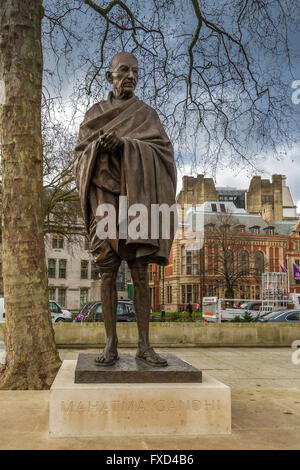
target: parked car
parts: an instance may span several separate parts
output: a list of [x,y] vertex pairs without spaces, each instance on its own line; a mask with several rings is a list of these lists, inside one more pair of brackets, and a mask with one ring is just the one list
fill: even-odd
[[[72,322],[73,320],[72,313],[67,310],[62,308],[56,301],[52,300],[49,301],[50,306],[50,310],[51,316],[53,322]],[[4,298],[0,298],[0,322],[5,322],[5,315]]]
[[[128,322],[135,321],[135,312],[133,303],[131,301],[127,301],[119,300],[117,306],[117,322]],[[84,322],[103,322],[102,303],[101,301],[91,303],[91,304],[86,310],[85,314],[83,314],[81,321]]]
[[257,300],[255,301],[251,301],[243,303],[238,307],[236,308],[227,308],[223,310],[221,310],[221,320],[224,321],[229,321],[233,320],[236,316],[243,317],[247,311],[253,317],[260,316],[264,313],[260,311],[260,309],[262,305],[262,301],[261,300]]
[[62,308],[56,301],[52,300],[50,300],[50,310],[51,314],[52,322],[72,322],[73,318],[72,313],[67,310]]
[[88,312],[92,305],[93,305],[97,302],[93,301],[92,302],[88,302],[83,306],[81,310],[77,316],[75,321],[77,322],[81,322],[85,314]]
[[4,302],[4,298],[0,298],[0,323],[5,321],[5,313]]
[[287,310],[283,311],[279,311],[271,312],[258,319],[259,322],[275,322],[294,323],[298,323],[300,320],[300,310]]

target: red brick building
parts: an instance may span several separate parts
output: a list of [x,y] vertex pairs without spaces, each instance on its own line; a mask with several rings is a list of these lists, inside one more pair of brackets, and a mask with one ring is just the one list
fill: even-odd
[[[190,301],[195,305],[202,302],[202,296],[210,296],[255,299],[261,297],[261,273],[266,272],[280,272],[282,267],[289,267],[290,292],[300,292],[300,281],[295,281],[293,274],[293,264],[300,265],[300,222],[298,218],[270,222],[265,220],[260,213],[250,213],[242,208],[237,208],[233,202],[208,201],[195,207],[193,211],[199,215],[200,227],[193,223],[187,224],[181,237],[174,240],[171,252],[169,265],[163,268],[156,265],[149,265],[149,276],[152,299],[152,311],[158,311],[163,308],[167,311],[179,311],[185,308],[186,304]],[[201,248],[195,239],[186,238],[187,233],[199,234],[202,228],[204,232],[204,243]],[[232,282],[227,282],[230,277]]]

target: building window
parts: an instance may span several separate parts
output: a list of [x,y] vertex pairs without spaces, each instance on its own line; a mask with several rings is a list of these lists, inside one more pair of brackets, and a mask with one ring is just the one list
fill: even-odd
[[245,233],[245,225],[237,225],[236,228],[236,232],[239,233]]
[[254,227],[250,227],[250,233],[255,234],[259,234],[260,232],[260,227],[258,226],[252,226]]
[[93,260],[91,263],[91,278],[92,280],[96,280],[99,279],[99,272],[96,264]]
[[61,307],[65,307],[66,305],[66,289],[64,288],[58,288],[58,302]]
[[153,275],[152,268],[152,264],[149,264],[148,273],[150,283],[151,282],[153,281]]
[[89,262],[85,260],[82,260],[81,263],[81,279],[88,279],[88,272],[89,266]]
[[59,260],[59,278],[65,279],[66,277],[66,267],[67,261],[65,260]]
[[181,288],[181,293],[182,303],[187,303],[192,302],[193,285],[182,285]]
[[260,299],[260,287],[258,284],[255,288],[255,299],[258,300]]
[[240,299],[245,299],[245,288],[242,284],[240,287]]
[[220,204],[220,206],[221,212],[226,213],[226,208],[225,204]]
[[80,289],[80,307],[83,307],[88,301],[88,289]]
[[273,196],[269,195],[263,195],[262,198],[262,204],[270,203],[273,204]]
[[249,275],[249,253],[245,250],[244,250],[240,252],[239,257],[239,270],[242,275]]
[[240,286],[240,298],[243,299],[250,300],[251,296],[251,290],[250,286]]
[[49,287],[48,292],[49,290],[49,300],[55,300],[55,297],[56,289],[52,287]]
[[230,225],[228,224],[224,224],[220,226],[220,230],[222,233],[226,233],[230,232]]
[[54,259],[49,259],[48,262],[48,278],[55,278],[56,276],[56,260]]
[[274,235],[274,227],[266,227],[265,229],[264,227],[264,232],[269,235]]
[[260,276],[264,271],[264,253],[260,251],[256,251],[254,255],[255,274],[256,276]]
[[213,297],[216,296],[216,287],[213,283],[209,283],[208,286],[208,295],[209,297]]
[[215,204],[211,204],[212,213],[213,212],[217,212],[217,205]]
[[187,303],[192,302],[192,285],[188,285],[186,286],[187,288]]
[[181,288],[181,293],[182,303],[185,303],[186,299],[186,292],[185,285],[182,285]]
[[195,303],[199,303],[199,286],[198,284],[194,284],[193,287],[193,302]]
[[199,273],[199,250],[197,249],[193,249],[193,245],[189,244],[185,245],[182,245],[181,250],[181,274],[184,275],[198,275]]
[[186,252],[185,245],[182,245],[181,248],[181,275],[185,275],[186,273]]
[[162,271],[162,266],[159,266],[158,269],[158,274],[159,280],[161,280],[163,276]]
[[192,246],[188,245],[186,247],[186,274],[188,275],[192,275],[192,252],[191,247]]
[[208,232],[213,232],[214,230],[215,225],[211,223],[208,223],[210,224],[206,224],[204,227],[204,230]]
[[233,273],[234,269],[234,258],[233,251],[231,250],[226,250],[225,253],[224,259],[224,263],[225,273]]
[[246,286],[246,295],[247,299],[250,299],[251,297],[251,288],[250,286]]
[[61,249],[63,249],[64,245],[64,237],[60,235],[54,234],[52,240],[52,248]]

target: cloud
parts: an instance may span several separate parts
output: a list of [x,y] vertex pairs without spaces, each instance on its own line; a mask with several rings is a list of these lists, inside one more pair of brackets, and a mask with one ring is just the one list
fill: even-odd
[[[287,177],[286,185],[289,186],[294,203],[298,205],[298,213],[300,213],[300,158],[300,145],[297,145],[292,149],[279,161],[271,155],[261,158],[259,166],[260,173],[251,171],[247,168],[235,168],[223,166],[217,173],[215,179],[215,185],[218,187],[224,187],[228,186],[247,190],[249,186],[252,177],[259,174],[262,178],[271,180],[272,174],[281,174]],[[190,166],[185,166],[178,174],[177,193],[182,189],[182,178],[185,174],[187,175],[196,176],[196,174],[191,174]],[[212,177],[212,175],[206,174],[205,177]],[[202,173],[200,169],[198,173]]]

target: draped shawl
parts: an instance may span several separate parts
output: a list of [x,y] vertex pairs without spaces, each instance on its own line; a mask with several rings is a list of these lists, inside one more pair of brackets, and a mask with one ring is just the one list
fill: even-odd
[[[150,256],[150,262],[155,262],[159,264],[168,264],[169,254],[174,235],[174,225],[171,221],[171,228],[170,239],[166,240],[161,237],[157,239],[151,239],[151,204],[167,204],[171,206],[175,204],[176,192],[176,171],[173,148],[155,110],[134,96],[127,100],[115,100],[111,91],[107,100],[96,104],[88,110],[80,127],[74,168],[76,184],[79,192],[83,217],[88,232],[91,212],[92,212],[91,193],[92,189],[100,188],[97,194],[97,204],[105,203],[113,201],[118,213],[118,195],[127,196],[128,208],[133,204],[142,204],[147,208],[149,216],[148,223],[148,238],[132,240],[128,235],[125,244],[130,250],[134,249],[136,258]],[[119,136],[124,138],[124,148],[115,152],[107,152],[101,147],[96,148],[96,143],[101,131],[108,132],[117,131]],[[118,239],[109,241],[114,250],[118,252]]]

